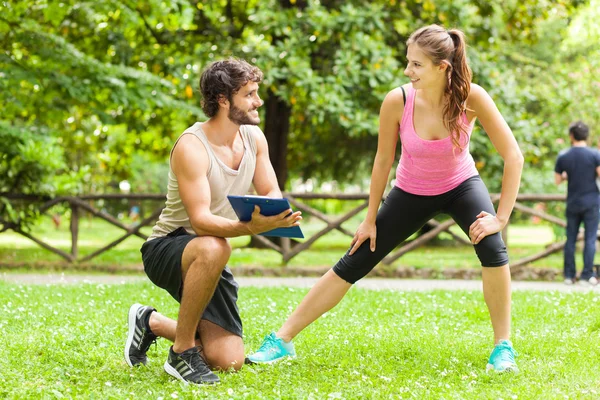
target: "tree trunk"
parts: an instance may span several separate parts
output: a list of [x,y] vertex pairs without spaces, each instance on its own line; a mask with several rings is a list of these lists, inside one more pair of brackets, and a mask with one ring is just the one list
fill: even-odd
[[284,190],[288,172],[287,163],[287,149],[290,124],[291,108],[284,100],[269,90],[267,98],[265,102],[265,126],[264,131],[269,147],[269,156],[277,177],[279,188]]
[[[287,149],[291,112],[291,108],[285,101],[269,90],[265,103],[265,126],[264,131],[269,147],[269,156],[277,177],[279,187],[283,192],[287,179]],[[247,247],[256,248],[263,248],[266,246],[253,237]],[[268,239],[278,245],[282,244],[280,238],[273,238],[269,237]]]

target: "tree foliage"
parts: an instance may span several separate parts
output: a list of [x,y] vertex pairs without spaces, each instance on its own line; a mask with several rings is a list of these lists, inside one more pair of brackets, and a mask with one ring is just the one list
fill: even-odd
[[[2,141],[3,168],[38,151],[40,167],[51,184],[62,170],[78,182],[60,184],[64,190],[103,191],[116,181],[131,177],[141,160],[164,163],[174,139],[190,124],[204,117],[198,105],[197,82],[201,69],[213,60],[229,56],[244,57],[266,71],[261,93],[266,103],[263,109],[264,129],[270,144],[270,152],[282,186],[292,177],[348,182],[369,176],[377,139],[379,105],[388,91],[404,82],[405,42],[412,30],[432,22],[463,29],[471,46],[469,50],[475,81],[485,87],[493,96],[516,135],[526,155],[528,166],[546,170],[550,168],[569,120],[580,118],[598,125],[598,27],[598,0],[506,0],[501,3],[476,0],[377,0],[373,1],[305,0],[171,0],[115,0],[93,1],[57,0],[10,0],[0,3],[0,83],[3,108],[0,115],[0,134],[14,141]],[[499,190],[503,164],[483,132],[475,131],[472,150],[491,190]],[[534,169],[525,173],[524,188],[544,190],[544,173]],[[30,183],[18,188],[3,173],[2,190],[32,191]],[[21,147],[12,147],[17,136]],[[14,152],[25,152],[15,159]]]

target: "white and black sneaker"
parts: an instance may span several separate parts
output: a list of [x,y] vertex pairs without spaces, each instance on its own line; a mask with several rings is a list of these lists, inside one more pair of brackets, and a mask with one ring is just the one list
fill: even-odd
[[164,365],[165,371],[170,375],[186,383],[203,384],[216,384],[220,382],[219,377],[210,370],[201,356],[198,347],[195,346],[181,353],[175,353],[172,347],[170,348],[168,358]]
[[147,358],[146,354],[152,343],[155,343],[157,337],[150,329],[148,321],[150,314],[156,310],[152,307],[135,304],[130,307],[128,317],[128,335],[124,351],[124,356],[128,365],[132,367],[141,364],[146,364]]

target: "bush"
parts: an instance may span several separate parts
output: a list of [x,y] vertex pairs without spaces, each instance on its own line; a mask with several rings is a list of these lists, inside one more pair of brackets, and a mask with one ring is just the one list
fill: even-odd
[[33,127],[15,126],[0,120],[0,203],[0,216],[2,227],[1,231],[11,228],[27,228],[38,216],[37,205],[29,201],[9,201],[6,194],[22,194],[38,196],[45,198],[59,194],[71,194],[79,191],[78,183],[85,171],[67,173],[63,150],[47,133]]

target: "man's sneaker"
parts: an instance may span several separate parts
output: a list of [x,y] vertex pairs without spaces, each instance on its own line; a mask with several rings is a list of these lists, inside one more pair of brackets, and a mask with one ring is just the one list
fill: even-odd
[[598,280],[597,278],[592,276],[588,279],[580,279],[581,284],[594,286],[598,285]]
[[565,280],[564,278],[564,284],[567,285],[573,285],[574,283],[574,279],[570,278],[566,278]]
[[490,356],[486,369],[488,371],[493,370],[497,372],[518,372],[518,369],[515,360],[517,353],[512,346],[512,343],[508,340],[501,340],[495,347]]
[[296,356],[294,346],[292,342],[287,343],[281,339],[276,337],[275,333],[272,333],[266,336],[261,346],[257,352],[247,357],[251,363],[273,363],[286,357],[295,358]]
[[148,306],[143,306],[139,304],[135,304],[130,307],[128,317],[128,335],[124,351],[124,356],[127,364],[132,367],[141,364],[146,364],[147,360],[146,354],[149,348],[156,340],[157,336],[153,334],[149,327],[147,322],[149,318],[150,313],[157,311],[153,308]]
[[170,348],[168,358],[164,365],[165,371],[170,375],[186,383],[203,384],[216,384],[220,382],[219,377],[210,370],[201,356],[198,347],[195,346],[181,353],[175,353],[172,347]]

